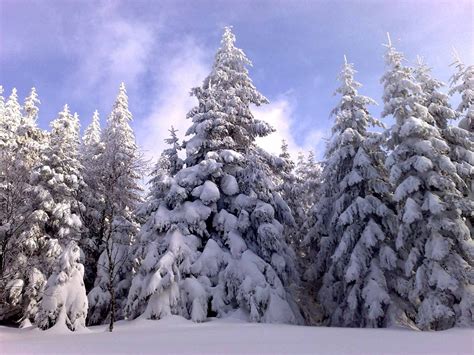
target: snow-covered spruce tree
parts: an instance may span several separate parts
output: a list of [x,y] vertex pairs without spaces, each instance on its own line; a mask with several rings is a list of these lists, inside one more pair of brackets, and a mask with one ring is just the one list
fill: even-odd
[[[467,195],[467,201],[474,201],[474,182],[472,170],[472,166],[474,166],[474,151],[473,147],[474,139],[474,65],[465,66],[459,57],[455,52],[455,62],[452,64],[456,67],[457,71],[451,78],[451,87],[450,94],[459,93],[461,96],[461,101],[457,109],[458,114],[462,117],[459,123],[459,128],[468,132],[468,134],[460,132],[453,127],[449,132],[456,136],[456,142],[459,143],[460,141],[464,144],[457,144],[452,150],[453,159],[458,165],[458,172],[465,182],[468,188]],[[473,235],[474,216],[472,215],[472,211],[466,210],[464,214],[472,235]]]
[[6,102],[2,111],[3,111],[2,120],[0,121],[2,132],[10,132],[10,138],[16,134],[17,129],[21,123],[22,118],[21,105],[19,104],[17,92],[16,88],[13,88],[11,93]]
[[84,274],[84,266],[80,263],[81,251],[79,247],[75,241],[71,241],[65,248],[59,257],[53,273],[49,278],[44,289],[43,296],[39,306],[39,310],[36,316],[36,323],[38,327],[44,330],[55,326],[67,328],[72,331],[85,327],[85,323],[88,306],[88,302],[85,288],[83,280]]
[[286,227],[285,235],[288,242],[297,253],[297,261],[301,264],[302,270],[306,267],[308,253],[305,238],[308,232],[308,214],[312,206],[315,204],[320,185],[320,180],[321,170],[320,166],[315,160],[314,153],[310,150],[307,156],[300,152],[296,164],[291,160],[286,142],[283,140],[282,149],[280,156],[283,160],[282,168],[274,175],[280,177],[279,188],[281,195],[290,208],[294,222]]
[[308,216],[312,207],[314,206],[318,199],[318,196],[321,185],[321,177],[322,171],[321,164],[317,162],[313,151],[309,151],[306,157],[302,152],[299,153],[294,172],[296,179],[295,194],[298,196],[297,199],[299,203],[293,213],[296,223],[299,227],[299,232],[301,240],[304,246],[304,240],[308,233],[309,223]]
[[389,43],[385,57],[387,69],[381,80],[384,86],[384,105],[383,116],[393,116],[395,122],[390,131],[389,147],[391,151],[386,163],[390,171],[390,179],[395,188],[394,198],[397,203],[398,221],[399,225],[396,246],[399,255],[402,260],[407,283],[399,283],[397,291],[409,299],[417,311],[415,320],[418,327],[422,329],[446,329],[458,323],[472,323],[473,298],[473,266],[474,254],[471,234],[454,202],[462,198],[462,194],[457,188],[460,178],[453,163],[449,157],[449,146],[443,138],[430,111],[425,105],[425,96],[421,87],[414,78],[412,69],[402,64],[403,56]]
[[11,283],[12,275],[7,275],[6,268],[7,258],[10,253],[7,252],[7,247],[11,238],[12,224],[16,216],[17,206],[23,203],[22,196],[15,183],[16,173],[15,155],[16,145],[16,131],[21,119],[19,106],[16,89],[13,89],[11,94],[6,103],[3,95],[3,87],[0,87],[0,192],[0,239],[1,243],[0,258],[0,288],[1,292],[0,297],[0,318],[3,319],[10,317],[18,309],[19,299],[16,295],[21,294],[21,288],[19,293],[18,285],[12,289],[14,285]]
[[84,186],[82,174],[82,166],[79,159],[79,147],[80,143],[79,130],[79,119],[77,113],[71,115],[68,105],[65,105],[63,110],[59,114],[58,118],[51,123],[50,143],[45,152],[44,160],[41,166],[34,171],[32,181],[45,197],[49,194],[54,201],[48,213],[48,220],[46,224],[46,232],[53,238],[57,238],[62,246],[67,245],[70,240],[79,240],[82,229],[81,214],[84,209],[82,204],[78,199],[79,192]]
[[[31,287],[24,289],[25,281],[35,285],[36,274],[35,268],[29,268],[29,264],[22,253],[22,248],[19,248],[21,231],[29,222],[33,212],[30,207],[35,195],[30,180],[32,170],[37,167],[41,160],[41,155],[46,143],[46,134],[36,124],[39,101],[34,87],[25,101],[20,122],[15,131],[2,131],[10,137],[0,154],[0,168],[3,182],[1,190],[2,200],[2,209],[1,224],[2,228],[1,247],[3,256],[1,267],[1,304],[0,317],[4,319],[17,320],[23,316],[28,307],[28,295],[23,299],[24,292],[36,294],[37,290]],[[15,97],[16,103],[12,106],[19,107]],[[18,115],[16,108],[14,112]]]
[[295,163],[293,162],[289,153],[287,141],[283,140],[281,147],[281,152],[278,157],[282,160],[280,164],[281,168],[277,170],[276,174],[273,174],[276,179],[277,190],[288,206],[291,212],[290,221],[284,225],[285,228],[284,233],[287,243],[295,250],[298,248],[299,244],[298,224],[296,222],[294,216],[297,209],[301,201],[298,201],[297,179],[294,173]]
[[177,131],[172,125],[170,131],[170,137],[164,140],[170,146],[168,149],[164,150],[163,155],[166,156],[169,163],[169,172],[170,176],[175,176],[177,172],[183,168],[184,163],[182,159],[178,155],[181,148],[177,135],[178,129]]
[[16,89],[13,89],[11,94],[6,103],[2,95],[3,91],[3,87],[1,87],[0,100],[0,239],[2,243],[1,254],[1,265],[2,277],[5,260],[5,249],[11,234],[11,224],[15,217],[15,210],[18,204],[22,204],[21,193],[16,188],[15,179],[16,167],[14,155],[17,146],[16,137],[18,127],[21,121],[21,110],[16,93]]
[[[152,177],[148,183],[150,186],[150,190],[146,200],[137,210],[137,215],[144,223],[148,219],[150,215],[156,211],[168,193],[173,181],[173,177],[183,168],[184,164],[183,160],[178,155],[181,148],[177,135],[177,131],[171,125],[170,136],[164,140],[170,147],[164,150],[161,154],[151,173]],[[137,259],[141,258],[141,251],[138,251]],[[142,245],[147,244],[142,241]],[[142,235],[147,232],[141,232]],[[151,223],[151,227],[153,227],[153,223]]]
[[82,223],[79,216],[82,207],[77,198],[79,188],[83,184],[81,176],[80,165],[77,157],[79,124],[77,115],[71,115],[67,106],[51,124],[52,129],[48,144],[41,148],[41,158],[37,165],[33,167],[30,180],[31,187],[27,207],[24,211],[24,221],[17,231],[18,235],[10,241],[17,253],[7,253],[11,257],[6,262],[9,272],[14,276],[11,282],[16,285],[21,286],[21,309],[25,325],[34,320],[37,309],[37,304],[41,297],[43,288],[47,278],[51,273],[57,257],[61,253],[61,249],[71,240],[77,240],[80,235]]
[[383,126],[380,122],[370,115],[367,106],[375,103],[372,99],[359,95],[357,89],[362,85],[355,81],[353,65],[346,62],[339,77],[341,85],[335,92],[341,95],[341,100],[332,112],[335,119],[332,138],[328,146],[325,170],[326,184],[330,182],[326,179],[333,178],[339,183],[335,186],[328,197],[332,212],[327,227],[328,239],[323,245],[317,258],[326,258],[321,288],[318,293],[318,298],[330,325],[357,327],[383,327],[388,323],[387,311],[390,305],[397,306],[392,299],[389,282],[396,275],[397,259],[394,249],[395,214],[392,208],[390,190],[384,165],[384,155],[380,147],[381,135],[367,131],[369,126]]
[[474,93],[473,95],[474,87],[474,65],[465,65],[455,52],[455,60],[452,65],[456,67],[456,73],[452,76],[450,81],[451,87],[450,94],[459,93],[461,96],[461,101],[457,109],[457,110],[462,116],[459,126],[464,129],[472,133],[474,132]]
[[246,69],[250,62],[242,51],[234,46],[235,38],[230,29],[226,28],[211,72],[201,86],[191,91],[200,103],[187,114],[193,123],[186,134],[193,136],[184,144],[186,151],[186,167],[177,172],[166,194],[155,211],[150,214],[139,238],[148,246],[139,269],[133,280],[128,299],[127,311],[130,319],[142,315],[148,318],[160,318],[170,314],[178,314],[198,322],[205,320],[208,315],[221,316],[238,309],[247,314],[252,321],[294,323],[299,321],[299,316],[291,297],[285,289],[292,281],[294,257],[282,234],[283,225],[275,218],[286,205],[274,189],[271,178],[266,174],[271,157],[255,146],[255,138],[269,134],[272,130],[266,123],[256,120],[249,109],[251,104],[259,105],[268,102],[254,87]]
[[[449,103],[449,97],[438,90],[445,85],[431,76],[431,69],[419,57],[417,66],[415,70],[415,76],[423,91],[424,105],[427,107],[437,126],[443,139],[447,142],[450,151],[449,155],[451,160],[456,167],[457,174],[462,178],[456,181],[456,187],[463,194],[463,198],[455,201],[457,207],[461,209],[463,217],[470,230],[471,236],[473,235],[474,231],[472,224],[472,220],[474,220],[474,196],[473,192],[474,176],[474,131],[469,131],[459,127],[453,126],[450,121],[456,119],[459,115],[451,107]],[[474,105],[474,98],[471,104]]]
[[96,278],[94,287],[88,294],[90,309],[88,319],[89,324],[97,324],[109,321],[110,331],[112,331],[114,320],[123,318],[123,312],[132,275],[132,264],[131,251],[139,226],[136,220],[135,211],[141,201],[141,189],[138,183],[142,166],[142,161],[135,140],[135,136],[130,125],[132,115],[128,107],[128,99],[125,86],[122,82],[111,113],[108,118],[106,127],[102,134],[103,150],[99,162],[103,172],[102,177],[102,188],[104,192],[104,209],[102,243],[102,251],[98,261]]
[[100,256],[105,224],[104,191],[102,186],[104,171],[100,161],[104,149],[101,140],[101,133],[99,113],[95,110],[91,123],[86,129],[82,138],[80,150],[80,156],[83,167],[83,174],[85,185],[80,194],[81,201],[84,205],[85,210],[82,216],[84,222],[85,228],[81,238],[80,245],[85,255],[85,278],[84,280],[87,292],[93,288],[97,271],[97,262]]

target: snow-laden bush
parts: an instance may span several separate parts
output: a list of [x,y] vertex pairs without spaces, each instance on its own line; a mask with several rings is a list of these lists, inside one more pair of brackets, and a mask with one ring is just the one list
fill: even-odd
[[72,331],[85,327],[85,322],[87,314],[88,304],[85,287],[83,282],[84,272],[84,266],[80,263],[81,251],[75,241],[69,243],[59,257],[54,273],[48,278],[39,307],[38,313],[35,320],[38,327],[44,330],[55,326],[66,327]]

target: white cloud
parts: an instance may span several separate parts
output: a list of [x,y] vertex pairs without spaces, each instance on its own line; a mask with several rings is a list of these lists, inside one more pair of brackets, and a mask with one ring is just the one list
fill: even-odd
[[[70,52],[77,60],[77,66],[70,81],[72,88],[72,94],[77,97],[94,92],[100,99],[110,101],[117,92],[119,83],[124,81],[129,89],[135,88],[141,75],[148,70],[150,57],[157,42],[156,34],[159,27],[159,21],[153,24],[126,19],[122,17],[113,3],[105,3],[91,14],[92,18],[88,22],[87,35],[84,34],[84,28],[76,28],[73,35],[74,41],[64,43]],[[72,36],[68,35],[67,40]]]
[[290,154],[295,158],[299,152],[307,152],[312,149],[318,157],[322,154],[323,138],[327,135],[324,130],[314,129],[306,133],[304,139],[296,139],[293,128],[297,125],[296,119],[294,115],[294,104],[288,98],[282,97],[266,105],[254,108],[254,113],[255,117],[271,124],[276,131],[268,136],[257,139],[257,143],[266,150],[277,155],[281,152],[281,143],[284,138],[288,144]]
[[138,123],[137,132],[137,138],[147,158],[155,160],[166,146],[163,140],[169,136],[168,128],[172,125],[179,130],[178,135],[182,140],[191,122],[185,118],[187,113],[196,103],[196,99],[189,94],[191,88],[200,85],[209,71],[210,66],[206,61],[206,51],[191,38],[183,39],[173,55],[168,55],[169,61],[162,64],[156,75],[156,89],[155,95],[157,99],[152,102],[150,112],[147,117]]

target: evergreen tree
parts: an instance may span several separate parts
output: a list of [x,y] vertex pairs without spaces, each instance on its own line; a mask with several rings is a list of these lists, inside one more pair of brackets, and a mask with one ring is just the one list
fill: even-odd
[[138,216],[144,221],[149,217],[151,213],[155,212],[169,191],[172,184],[173,177],[183,168],[184,164],[183,160],[178,155],[181,148],[177,135],[177,131],[171,125],[170,136],[164,140],[170,147],[163,151],[154,168],[151,174],[152,177],[149,182],[150,187],[150,191],[146,200],[140,207],[137,212]]
[[[287,218],[289,219],[289,223],[284,224],[285,229],[284,233],[287,243],[292,246],[295,251],[300,244],[299,242],[298,225],[294,217],[299,204],[297,192],[296,179],[294,172],[295,165],[290,156],[287,142],[283,139],[281,147],[281,152],[279,156],[282,160],[280,164],[281,168],[277,170],[275,174],[276,179],[277,191],[288,205],[290,214]],[[281,216],[281,218],[285,218],[285,216]]]
[[391,151],[386,164],[390,171],[390,179],[395,188],[394,198],[397,203],[398,227],[396,246],[399,255],[403,261],[403,266],[408,282],[398,284],[398,292],[408,298],[417,311],[415,324],[422,329],[445,329],[451,327],[457,322],[472,322],[473,297],[472,288],[473,259],[472,240],[469,231],[453,201],[463,197],[457,187],[461,179],[449,157],[450,149],[435,124],[435,120],[429,109],[425,106],[426,100],[422,87],[416,82],[412,69],[402,64],[403,56],[389,43],[386,55],[387,70],[382,79],[384,87],[384,105],[383,116],[393,116],[395,122],[390,131],[389,147]]
[[456,168],[456,172],[462,178],[456,181],[456,187],[463,195],[463,199],[456,199],[455,204],[461,209],[463,217],[470,230],[472,236],[474,231],[472,221],[474,217],[474,197],[473,193],[474,163],[474,132],[466,130],[460,127],[453,126],[450,121],[458,118],[459,114],[452,109],[449,103],[449,97],[438,90],[445,85],[431,76],[431,69],[419,58],[417,66],[415,70],[415,76],[421,87],[423,92],[424,104],[433,118],[436,126],[440,131],[442,137],[448,145],[450,151],[449,156]]
[[14,136],[21,122],[22,118],[21,105],[19,104],[17,92],[16,88],[13,88],[11,94],[7,100],[4,107],[2,120],[0,122],[2,131],[7,133],[10,135],[6,137],[14,141]]
[[458,106],[457,111],[463,116],[458,126],[472,133],[474,132],[474,97],[473,93],[474,87],[474,65],[465,65],[455,52],[455,61],[452,65],[456,67],[457,72],[451,77],[451,87],[450,94],[459,93],[461,96],[461,101]]
[[390,191],[386,173],[383,166],[384,154],[380,148],[381,138],[379,134],[368,132],[368,126],[383,126],[380,122],[370,115],[367,106],[375,103],[372,99],[359,95],[357,89],[362,85],[355,81],[353,66],[346,61],[339,77],[341,85],[335,92],[341,95],[341,100],[332,113],[335,118],[332,138],[328,146],[324,171],[325,183],[333,188],[325,193],[331,212],[327,221],[327,240],[321,242],[321,248],[316,258],[323,260],[324,270],[318,270],[323,276],[318,298],[330,325],[358,327],[378,327],[387,325],[387,309],[392,302],[389,281],[385,276],[396,273],[397,260],[393,245],[393,235],[395,228],[395,214],[390,205]]
[[[41,284],[43,281],[34,268],[29,268],[29,262],[23,253],[21,231],[30,221],[33,216],[30,207],[35,195],[33,188],[30,182],[31,171],[40,163],[41,155],[46,143],[46,134],[36,126],[39,101],[34,87],[30,95],[26,98],[22,116],[20,117],[18,125],[5,124],[0,131],[6,140],[0,138],[2,145],[0,156],[0,174],[1,178],[0,191],[1,210],[0,215],[1,257],[0,278],[1,290],[1,318],[15,320],[23,316],[28,307],[29,294],[36,298],[38,292],[37,288],[25,287],[25,280],[29,284]],[[17,117],[19,105],[14,90],[9,106],[15,108],[10,110]],[[6,111],[2,109],[1,118],[11,121],[11,117],[5,115]],[[27,295],[23,297],[25,291]]]
[[33,126],[35,125],[38,117],[39,108],[36,106],[41,103],[39,99],[35,88],[33,87],[28,97],[24,100],[23,111],[24,113],[21,122],[26,125]]
[[83,168],[83,174],[85,185],[80,197],[85,209],[82,217],[87,228],[82,235],[80,244],[85,255],[85,283],[87,292],[93,288],[97,270],[97,264],[101,251],[101,242],[103,238],[105,222],[104,220],[105,216],[104,197],[105,192],[102,186],[104,171],[100,161],[104,148],[101,139],[101,133],[99,113],[96,110],[93,115],[92,122],[86,129],[82,138],[80,153],[81,161]]
[[86,292],[83,280],[84,274],[84,266],[79,262],[81,255],[81,250],[75,241],[71,241],[65,248],[59,257],[53,273],[48,279],[44,290],[43,297],[39,305],[39,310],[36,316],[36,323],[40,329],[45,330],[54,326],[66,327],[72,331],[85,327],[85,322],[87,313],[88,303]]
[[294,323],[300,320],[291,297],[285,289],[292,281],[294,256],[284,239],[282,224],[276,218],[279,214],[278,209],[288,208],[276,191],[268,172],[274,159],[255,145],[255,138],[269,134],[273,130],[266,123],[256,120],[249,109],[251,104],[260,105],[268,102],[256,89],[248,75],[247,66],[250,62],[242,51],[234,46],[235,38],[230,29],[226,28],[212,71],[201,86],[191,91],[200,103],[187,114],[193,122],[186,134],[193,136],[183,145],[186,149],[186,167],[177,172],[159,205],[149,216],[140,237],[146,244],[144,256],[129,293],[127,309],[130,318],[134,318],[142,314],[149,318],[160,318],[169,314],[178,314],[199,322],[209,315],[221,316],[238,308],[247,313],[252,321]]
[[303,153],[299,153],[297,163],[295,168],[297,201],[299,201],[296,211],[293,211],[296,223],[299,227],[299,231],[301,242],[305,245],[305,240],[308,233],[308,229],[311,223],[308,218],[312,207],[316,204],[321,186],[322,172],[321,163],[316,162],[314,153],[313,151],[309,151],[306,157]]
[[[83,183],[77,153],[79,123],[77,116],[71,115],[67,105],[51,125],[52,129],[48,144],[40,145],[40,151],[39,161],[33,166],[29,183],[28,194],[28,202],[22,212],[21,224],[15,229],[16,235],[8,241],[14,253],[6,253],[10,257],[5,260],[5,271],[10,280],[9,284],[16,287],[21,292],[16,292],[21,300],[21,312],[25,325],[34,320],[38,305],[47,278],[51,273],[57,257],[61,252],[61,248],[72,240],[78,240],[82,225],[80,215],[82,206],[77,199],[78,191]],[[29,151],[27,146],[24,151]],[[28,119],[24,123],[28,125]]]
[[54,204],[49,212],[46,230],[51,237],[59,239],[61,245],[65,246],[70,240],[79,240],[82,229],[81,214],[84,209],[82,204],[78,200],[79,192],[84,186],[82,175],[82,166],[79,160],[79,119],[77,113],[71,115],[68,105],[65,105],[63,110],[59,114],[58,118],[51,123],[50,143],[45,153],[45,160],[42,166],[34,172],[32,179],[38,189],[43,189],[44,196],[50,195]]
[[108,320],[110,329],[112,332],[114,320],[123,318],[123,311],[132,275],[132,264],[131,251],[139,227],[136,220],[135,211],[141,201],[139,182],[142,165],[132,128],[130,126],[132,115],[128,107],[128,99],[125,86],[122,82],[111,113],[108,118],[106,127],[102,135],[103,149],[99,163],[103,170],[102,181],[101,185],[104,192],[104,207],[102,243],[102,251],[98,261],[95,285],[88,295],[90,308],[89,317],[89,324],[97,324]]
[[[459,57],[455,52],[455,62],[452,64],[456,67],[457,71],[451,78],[451,87],[450,94],[460,93],[461,97],[461,101],[457,109],[458,114],[462,117],[458,125],[461,130],[451,127],[448,131],[450,137],[456,137],[455,142],[455,147],[452,147],[452,152],[453,160],[457,165],[459,174],[464,180],[467,186],[467,193],[465,193],[466,201],[470,202],[474,201],[474,174],[473,170],[474,162],[474,93],[474,65],[465,66]],[[472,210],[472,206],[464,209],[464,214],[472,235],[474,232],[473,222],[474,218]]]

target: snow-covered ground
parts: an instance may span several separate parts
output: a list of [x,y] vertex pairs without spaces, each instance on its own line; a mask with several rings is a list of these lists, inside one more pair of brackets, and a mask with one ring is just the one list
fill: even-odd
[[455,329],[439,332],[422,332],[394,329],[361,329],[310,327],[248,323],[237,319],[215,320],[199,324],[175,316],[158,321],[147,320],[123,321],[118,323],[113,333],[106,332],[104,326],[92,327],[81,333],[64,332],[54,328],[45,332],[35,329],[16,329],[0,327],[0,354],[116,354],[120,353],[137,354],[145,353],[166,354],[362,354],[474,354],[474,329]]

